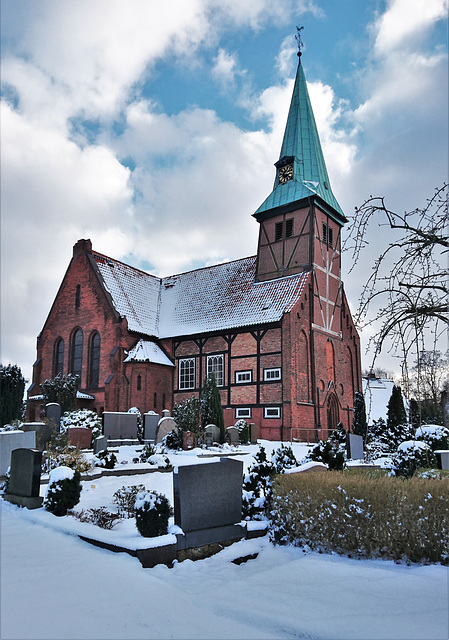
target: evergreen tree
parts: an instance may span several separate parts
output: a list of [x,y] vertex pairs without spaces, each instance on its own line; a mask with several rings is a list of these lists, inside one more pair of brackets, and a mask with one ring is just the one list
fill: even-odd
[[21,370],[18,366],[9,364],[5,367],[0,364],[0,428],[13,420],[22,418],[22,407],[25,383]]
[[254,456],[254,463],[249,467],[248,471],[243,480],[242,505],[242,514],[245,519],[252,519],[259,520],[264,518],[269,509],[272,492],[272,478],[275,473],[275,468],[272,462],[268,460],[265,448],[262,445]]
[[394,385],[392,391],[388,404],[387,411],[387,429],[396,447],[402,441],[403,426],[407,424],[407,417],[403,401],[401,389],[399,386]]
[[367,423],[365,401],[363,393],[356,391],[354,399],[354,414],[353,421],[352,430],[354,434],[362,436],[364,440],[366,439],[367,429]]
[[80,379],[78,375],[72,374],[64,375],[59,373],[52,379],[48,379],[39,385],[44,397],[44,405],[53,402],[58,403],[61,407],[61,411],[62,413],[76,409],[76,394],[80,383]]
[[203,430],[208,424],[214,424],[220,429],[221,439],[222,443],[224,440],[224,421],[223,410],[221,404],[221,399],[219,391],[216,384],[215,376],[213,373],[205,378],[200,400],[201,406],[201,421]]
[[178,431],[184,432],[186,431],[190,431],[198,435],[201,429],[200,401],[196,397],[192,397],[174,405],[172,413],[173,417],[176,422],[178,427]]

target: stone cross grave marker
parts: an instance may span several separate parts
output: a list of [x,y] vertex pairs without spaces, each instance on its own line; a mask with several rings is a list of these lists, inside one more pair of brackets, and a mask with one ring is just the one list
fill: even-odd
[[43,500],[39,495],[41,471],[42,452],[34,449],[19,448],[12,451],[11,456],[11,467],[7,493],[4,496],[5,500],[20,506],[24,506],[30,509],[38,508],[42,506]]

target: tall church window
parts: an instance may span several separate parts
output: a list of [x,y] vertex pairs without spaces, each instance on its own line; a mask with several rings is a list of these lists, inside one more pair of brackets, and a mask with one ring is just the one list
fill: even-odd
[[80,307],[81,297],[81,285],[77,285],[76,287],[75,300],[75,307],[78,308]]
[[64,341],[61,337],[56,343],[55,349],[54,362],[54,375],[61,374],[63,373],[64,357],[64,352],[65,346]]
[[140,374],[137,377],[137,390],[139,391],[141,390],[142,382],[142,378]]
[[77,329],[73,335],[72,342],[71,365],[71,372],[81,377],[82,367],[83,336],[83,333],[81,329]]
[[207,375],[214,374],[217,386],[219,387],[224,385],[224,354],[219,354],[221,355],[207,356]]
[[195,358],[188,358],[179,360],[179,390],[191,389],[195,388]]
[[99,381],[100,349],[100,336],[98,332],[95,332],[91,338],[90,351],[89,385],[92,388],[98,388]]

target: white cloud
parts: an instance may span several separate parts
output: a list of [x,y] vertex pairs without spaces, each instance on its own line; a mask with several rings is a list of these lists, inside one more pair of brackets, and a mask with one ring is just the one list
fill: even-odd
[[214,65],[212,69],[212,75],[223,88],[233,84],[235,79],[235,74],[236,74],[238,65],[236,56],[228,53],[223,49],[219,49],[218,54],[214,60]]

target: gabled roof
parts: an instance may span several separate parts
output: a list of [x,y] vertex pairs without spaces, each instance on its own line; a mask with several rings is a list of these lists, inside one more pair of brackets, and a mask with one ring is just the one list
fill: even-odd
[[137,343],[129,352],[125,362],[131,362],[135,361],[146,362],[150,362],[158,364],[162,364],[168,366],[174,366],[170,359],[165,354],[155,342],[148,341],[140,339]]
[[254,215],[302,200],[312,196],[318,196],[335,211],[339,220],[343,223],[347,221],[332,191],[309,96],[300,57],[285,131],[279,159],[280,164],[285,159],[293,159],[294,169],[294,178],[284,184],[280,184],[276,181],[272,192],[257,210]]
[[[280,321],[283,314],[290,311],[301,296],[309,276],[309,272],[260,283],[255,282],[256,260],[255,256],[192,271],[160,279],[108,257],[92,252],[106,289],[111,295],[113,305],[119,314],[127,318],[129,331],[155,337],[164,338],[205,333]],[[142,352],[136,351],[134,357]]]

